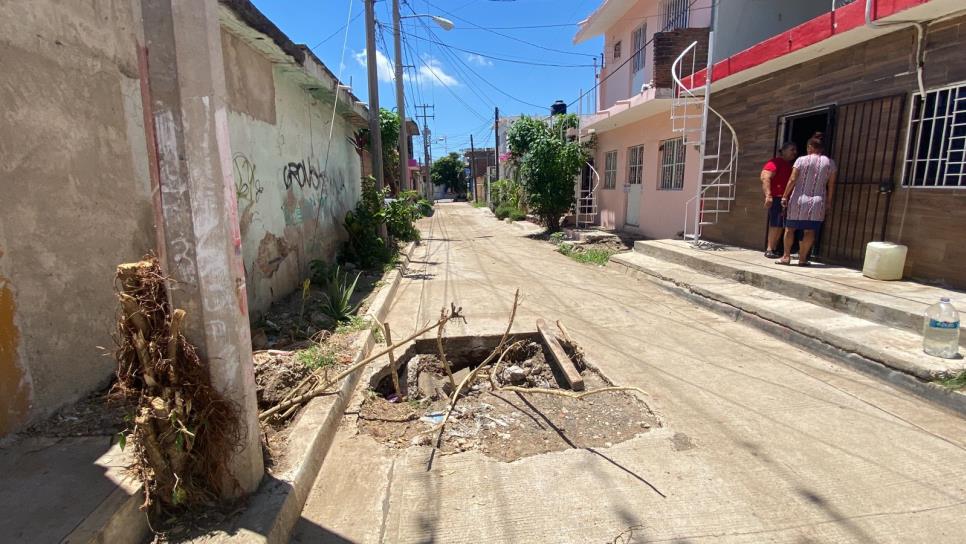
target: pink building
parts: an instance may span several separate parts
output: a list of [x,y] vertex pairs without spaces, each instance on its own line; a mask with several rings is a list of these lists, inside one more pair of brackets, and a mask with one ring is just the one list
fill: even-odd
[[699,161],[696,146],[686,144],[681,134],[672,130],[671,110],[672,96],[671,64],[688,46],[697,41],[695,63],[700,70],[706,61],[709,27],[711,23],[711,0],[605,0],[582,24],[573,42],[578,43],[604,35],[604,67],[598,78],[598,111],[582,121],[582,138],[597,137],[597,149],[593,163],[599,178],[587,177],[582,184],[581,196],[587,197],[596,185],[596,207],[589,219],[607,229],[623,230],[653,238],[675,237],[682,231],[685,204],[697,191]]

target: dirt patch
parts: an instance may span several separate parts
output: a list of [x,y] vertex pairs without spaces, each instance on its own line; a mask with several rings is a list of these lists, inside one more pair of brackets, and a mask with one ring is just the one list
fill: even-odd
[[[657,419],[644,403],[628,392],[605,392],[581,399],[542,394],[499,391],[500,387],[511,385],[519,387],[561,389],[564,382],[547,361],[548,355],[540,343],[524,341],[497,367],[492,369],[492,380],[484,371],[477,376],[466,395],[460,400],[445,428],[440,449],[443,454],[477,451],[501,461],[508,462],[534,455],[573,448],[608,447],[636,436],[659,424]],[[430,354],[416,354],[406,363],[400,373],[404,379],[406,400],[394,401],[390,376],[383,378],[364,400],[358,418],[359,429],[392,448],[430,445],[435,435],[429,431],[443,418],[450,404],[444,393],[452,389],[437,357]],[[610,382],[596,370],[584,367],[581,373],[588,391],[610,386]],[[486,357],[485,353],[477,358],[451,358],[455,368],[467,367],[470,360],[475,365]],[[457,371],[457,384],[469,369]]]
[[117,395],[111,396],[110,388],[93,393],[73,404],[62,408],[45,420],[34,424],[19,433],[20,436],[38,436],[59,438],[72,437],[116,435],[130,425],[126,421],[135,413],[136,407],[134,400]]

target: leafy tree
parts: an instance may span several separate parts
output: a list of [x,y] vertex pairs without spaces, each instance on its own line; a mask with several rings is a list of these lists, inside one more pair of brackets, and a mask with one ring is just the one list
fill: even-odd
[[575,178],[587,157],[585,149],[577,142],[568,141],[564,130],[577,119],[568,117],[560,118],[553,127],[541,119],[523,117],[512,125],[506,138],[514,161],[518,162],[529,209],[541,217],[549,232],[553,233],[560,229],[559,218],[570,209],[574,202],[574,188]]
[[448,156],[441,158],[433,163],[431,173],[431,180],[434,185],[443,185],[449,191],[459,194],[465,193],[467,184],[465,173],[464,164],[457,153],[451,152]]
[[[380,132],[382,141],[383,157],[383,171],[386,185],[392,188],[398,188],[399,164],[398,140],[401,128],[401,122],[398,113],[380,107]],[[371,150],[371,142],[369,138],[368,129],[364,129],[362,133],[367,144],[367,148]]]

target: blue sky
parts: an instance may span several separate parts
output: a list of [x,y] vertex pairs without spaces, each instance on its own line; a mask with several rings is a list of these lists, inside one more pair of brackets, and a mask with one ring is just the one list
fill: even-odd
[[[468,148],[471,132],[478,147],[493,145],[492,125],[495,105],[503,116],[525,113],[547,114],[552,103],[559,98],[570,104],[578,98],[580,89],[588,90],[594,83],[593,61],[600,53],[600,38],[575,46],[571,43],[579,22],[598,6],[601,0],[402,0],[402,15],[423,14],[441,15],[453,21],[457,27],[447,32],[428,19],[403,20],[405,64],[416,66],[407,70],[407,115],[414,116],[413,103],[435,105],[435,118],[428,121],[433,134],[433,157]],[[256,6],[295,42],[308,44],[325,63],[347,83],[351,81],[355,95],[367,102],[363,0],[253,0]],[[392,109],[396,106],[392,74],[391,0],[380,0],[376,6],[376,18],[387,26],[376,43],[387,58],[380,58],[381,78],[379,93],[381,106]],[[351,18],[343,61],[344,24]]]

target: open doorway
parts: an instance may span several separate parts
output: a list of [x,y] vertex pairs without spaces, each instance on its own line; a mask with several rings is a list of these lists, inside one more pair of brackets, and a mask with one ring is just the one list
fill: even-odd
[[[797,112],[789,113],[779,117],[776,132],[775,155],[777,155],[782,145],[787,142],[795,143],[800,157],[807,152],[807,141],[817,132],[824,132],[827,154],[832,149],[833,131],[835,112],[835,107],[830,105]],[[811,253],[814,257],[820,254],[821,231],[816,234],[816,241]],[[798,243],[802,236],[803,232],[798,230],[795,237],[795,242],[792,248],[792,253],[797,255]],[[783,237],[780,237],[776,251],[780,253],[784,250]],[[767,240],[767,220],[766,222],[765,235]]]
[[807,141],[817,132],[823,132],[825,136],[826,150],[832,149],[834,110],[834,106],[826,106],[819,108],[797,113],[787,114],[779,118],[779,137],[776,142],[776,152],[784,142],[793,142],[797,145],[800,155],[806,153]]

